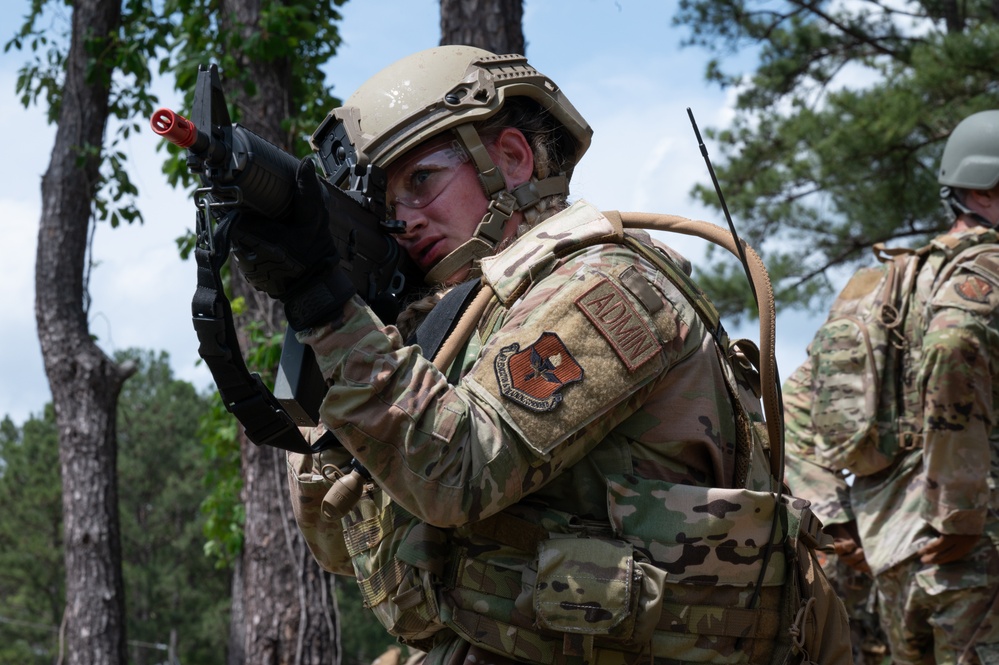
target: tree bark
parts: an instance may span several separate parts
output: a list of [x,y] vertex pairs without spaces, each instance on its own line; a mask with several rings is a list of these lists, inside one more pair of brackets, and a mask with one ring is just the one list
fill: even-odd
[[[286,478],[285,452],[271,447],[259,447],[247,440],[240,427],[243,486],[242,498],[245,509],[244,544],[238,575],[234,576],[233,603],[231,643],[241,637],[241,644],[230,649],[229,665],[287,665],[336,663],[337,621],[332,606],[330,577],[316,564],[294,520]],[[237,48],[233,53],[243,79],[253,81],[256,94],[250,95],[234,76],[222,76],[228,99],[236,109],[239,122],[275,145],[294,154],[293,138],[280,124],[293,113],[291,63],[286,59],[266,60],[246,55]],[[266,333],[281,332],[285,326],[281,305],[250,287],[236,271],[231,284],[233,296],[245,298],[246,310],[237,322],[242,349],[250,348],[245,326],[252,321],[262,325]],[[245,43],[259,24],[261,0],[223,0],[220,18],[222,33],[238,30],[244,37],[239,43]]]
[[64,662],[73,665],[123,663],[127,658],[116,465],[116,404],[123,381],[135,370],[118,366],[92,341],[87,324],[85,273],[93,202],[99,177],[100,153],[107,121],[112,64],[92,49],[102,40],[115,40],[121,21],[120,0],[78,0],[72,9],[72,31],[54,147],[41,186],[42,202],[36,261],[36,320],[45,369],[51,390],[59,438],[63,499],[66,577],[66,602],[61,649]]
[[519,53],[524,54],[526,48],[522,25],[523,11],[523,0],[441,0],[441,45],[467,45],[485,49],[497,54]]

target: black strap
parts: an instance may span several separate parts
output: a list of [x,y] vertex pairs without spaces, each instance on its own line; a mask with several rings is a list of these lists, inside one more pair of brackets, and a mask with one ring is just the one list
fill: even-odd
[[481,280],[477,278],[463,283],[451,289],[429,313],[409,339],[407,343],[419,345],[424,357],[433,360],[443,343],[453,330],[461,314],[467,307],[477,292]]
[[233,215],[226,215],[212,233],[207,217],[211,214],[199,209],[197,223],[198,242],[194,252],[197,265],[197,286],[192,302],[193,324],[200,343],[198,353],[203,358],[212,374],[226,409],[243,424],[247,437],[256,445],[269,445],[293,452],[307,454],[323,449],[331,442],[322,439],[313,446],[308,444],[291,418],[257,374],[248,370],[241,355],[230,305],[225,295],[220,273],[229,253],[229,232]]

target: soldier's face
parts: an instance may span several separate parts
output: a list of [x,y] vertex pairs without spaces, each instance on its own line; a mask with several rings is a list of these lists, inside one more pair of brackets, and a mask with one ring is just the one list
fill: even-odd
[[[450,143],[443,142],[416,149],[413,154],[388,167],[388,204],[394,208],[394,217],[406,222],[406,232],[396,237],[399,243],[421,269],[426,272],[443,258],[470,238],[487,210],[488,201],[479,183],[475,169],[461,150]],[[455,279],[464,278],[463,274],[455,275]]]
[[[394,208],[394,217],[406,222],[406,232],[397,237],[400,244],[424,273],[472,237],[487,211],[489,202],[480,183],[475,168],[459,145],[445,137],[430,140],[388,167],[387,203]],[[495,165],[503,173],[507,187],[512,188],[527,182],[531,177],[534,168],[533,153],[520,130],[505,128],[490,139],[483,139],[487,150]],[[516,212],[505,223],[503,240],[512,237],[523,218],[522,212]],[[467,276],[469,269],[464,268],[450,277],[447,283],[457,283]]]

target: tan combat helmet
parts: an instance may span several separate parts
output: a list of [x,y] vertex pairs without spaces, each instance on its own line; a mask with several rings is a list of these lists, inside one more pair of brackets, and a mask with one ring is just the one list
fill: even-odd
[[[416,146],[441,133],[451,131],[473,161],[490,205],[473,238],[446,257],[425,277],[429,283],[440,282],[470,262],[492,253],[502,236],[504,223],[514,212],[533,206],[542,198],[555,194],[568,195],[568,184],[573,168],[590,144],[592,129],[552,81],[530,66],[523,55],[498,55],[470,46],[442,46],[418,52],[393,63],[370,78],[338,108],[333,110],[311,138],[314,149],[330,154],[329,137],[335,134],[354,149],[356,164],[383,169]],[[565,157],[563,172],[540,180],[534,178],[511,191],[507,189],[503,176],[490,158],[473,124],[495,116],[509,98],[528,97],[553,116],[571,138],[572,150]]]

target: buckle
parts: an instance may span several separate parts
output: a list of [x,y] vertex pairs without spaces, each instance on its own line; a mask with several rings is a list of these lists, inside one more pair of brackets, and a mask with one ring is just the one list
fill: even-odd
[[517,202],[513,195],[504,190],[490,201],[486,215],[477,228],[473,237],[482,237],[491,242],[494,247],[502,238],[505,223],[513,214],[517,210],[516,206]]
[[908,452],[921,448],[923,443],[923,433],[904,431],[899,433],[899,449]]

